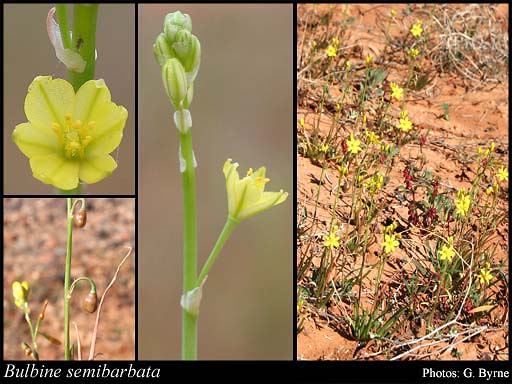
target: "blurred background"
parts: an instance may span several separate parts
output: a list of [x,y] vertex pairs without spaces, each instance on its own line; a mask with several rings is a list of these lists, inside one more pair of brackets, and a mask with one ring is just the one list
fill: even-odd
[[[66,198],[26,198],[20,199],[4,198],[4,276],[3,283],[4,335],[4,360],[31,360],[22,351],[20,344],[24,341],[31,345],[30,332],[21,309],[15,306],[12,291],[12,282],[26,280],[30,286],[29,300],[32,323],[35,324],[45,299],[49,301],[45,318],[41,324],[41,330],[63,342],[63,291],[67,235]],[[93,279],[97,287],[98,301],[111,280],[128,247],[134,247],[135,200],[130,198],[106,199],[86,198],[87,224],[83,229],[73,229],[73,253],[71,271],[72,278],[87,276]],[[134,344],[135,340],[134,302],[135,298],[135,262],[133,253],[122,266],[116,281],[106,295],[102,309],[96,346],[97,360],[133,360],[135,356]],[[96,315],[85,312],[81,307],[81,302],[90,290],[87,282],[81,282],[75,287],[71,301],[70,321],[72,343],[76,340],[73,322],[78,323],[83,353],[87,358]],[[40,360],[63,359],[64,345],[52,345],[43,336],[38,336]]]
[[200,39],[202,50],[201,66],[194,87],[194,99],[191,105],[194,151],[198,162],[197,183],[199,251],[199,269],[203,265],[225,222],[227,215],[227,200],[222,166],[228,157],[241,164],[239,170],[243,178],[249,167],[266,166],[270,181],[266,187],[269,191],[282,189],[291,193],[286,202],[241,223],[235,230],[213,267],[204,288],[199,321],[198,359],[293,359],[293,230],[293,106],[293,5],[264,4],[260,5],[184,5],[174,4],[142,5],[138,9],[139,121],[139,254],[139,321],[138,346],[140,359],[180,359],[182,260],[182,197],[178,158],[178,134],[173,122],[173,111],[162,84],[160,67],[155,61],[152,49],[153,41],[163,29],[163,21],[166,14],[179,10],[191,16],[194,34]]
[[[39,75],[50,75],[54,77],[67,79],[67,68],[55,57],[55,51],[48,38],[46,26],[47,15],[53,4],[4,4],[4,11],[4,127],[3,131],[4,145],[4,194],[55,194],[54,187],[42,183],[33,177],[28,160],[13,142],[11,136],[16,125],[27,121],[24,111],[24,103],[28,88],[33,79]],[[96,38],[97,44],[96,79],[103,78],[110,90],[113,102],[128,109],[128,119],[125,127],[123,139],[119,147],[112,155],[117,160],[118,166],[111,176],[95,184],[87,185],[84,192],[88,194],[117,194],[130,195],[135,193],[135,29],[135,6],[131,4],[101,4],[98,13]],[[72,15],[72,7],[68,7],[68,13]]]

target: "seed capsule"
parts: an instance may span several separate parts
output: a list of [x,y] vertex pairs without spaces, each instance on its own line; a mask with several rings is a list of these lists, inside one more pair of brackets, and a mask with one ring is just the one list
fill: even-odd
[[73,215],[73,222],[76,228],[81,228],[85,227],[87,220],[87,215],[85,210],[83,208]]
[[86,311],[90,313],[94,313],[96,311],[97,307],[97,296],[96,292],[89,292],[87,296],[83,299],[82,304],[82,308]]

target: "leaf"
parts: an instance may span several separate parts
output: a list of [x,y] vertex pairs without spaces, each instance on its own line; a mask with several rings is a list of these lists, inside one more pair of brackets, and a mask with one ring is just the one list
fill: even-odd
[[495,307],[497,306],[495,305],[484,305],[475,308],[469,311],[468,312],[472,314],[482,312],[489,311]]

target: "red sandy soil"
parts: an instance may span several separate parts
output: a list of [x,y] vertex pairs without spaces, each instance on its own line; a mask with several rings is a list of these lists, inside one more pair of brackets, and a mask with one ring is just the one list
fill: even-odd
[[[470,187],[476,168],[474,157],[478,147],[486,148],[492,140],[496,145],[496,156],[501,163],[508,164],[508,78],[497,84],[492,84],[477,90],[467,86],[456,74],[446,73],[441,76],[436,76],[431,84],[420,92],[408,93],[405,107],[414,118],[415,127],[425,133],[429,131],[427,144],[422,148],[428,167],[434,174],[442,176],[442,185],[448,188]],[[345,337],[339,330],[338,311],[333,305],[327,309],[327,314],[313,313],[306,318],[302,331],[297,335],[298,343],[297,358],[301,360],[339,360],[362,359],[379,349],[373,341],[358,349],[358,342]],[[343,13],[356,19],[348,33],[349,39],[342,42],[340,46],[358,46],[350,52],[361,52],[356,56],[350,58],[351,63],[364,63],[364,59],[369,52],[377,61],[384,45],[383,35],[376,25],[375,19],[389,14],[391,8],[399,11],[404,5],[366,5],[337,5],[333,20],[341,20]],[[457,345],[457,351],[463,360],[490,359],[508,360],[508,308],[503,307],[492,316],[501,317],[507,321],[503,330],[492,332],[484,332],[469,340]],[[298,179],[298,210],[305,208],[311,213],[314,207],[318,184],[314,181],[320,179],[321,167],[298,153],[297,171]],[[390,204],[389,215],[400,223],[407,223],[407,209],[398,205],[393,191],[398,185],[403,184],[404,159],[417,158],[418,152],[418,143],[409,143],[401,149],[399,159],[390,175],[390,183],[386,187]],[[334,197],[331,191],[338,183],[338,171],[332,167],[326,171],[317,214],[321,229],[326,229]],[[305,118],[305,132],[311,132],[316,117],[321,88],[317,86],[319,94],[300,97],[297,118]],[[508,221],[497,229],[496,235],[491,241],[498,246],[494,262],[508,258]],[[331,5],[301,5],[298,9],[298,19],[315,8],[320,13]],[[332,114],[324,112],[320,124],[320,135],[326,136],[332,121]],[[405,75],[402,68],[389,68],[389,81],[396,81]],[[440,355],[428,355],[428,347],[425,351],[426,359],[454,359],[451,349]],[[500,206],[505,215],[508,211],[508,187],[502,190]],[[450,105],[449,121],[444,120],[441,105],[444,101]],[[392,281],[395,271],[388,265],[385,270],[385,280]],[[396,260],[407,256],[403,250],[398,249],[393,257]],[[299,23],[298,30],[299,45],[303,37],[303,27]],[[508,21],[508,5],[501,8],[504,18]],[[367,263],[378,257],[371,248]],[[398,33],[401,28],[397,28],[390,33]],[[373,359],[382,359],[386,357],[378,356]],[[317,257],[312,263],[320,262]],[[393,114],[398,115],[398,109]]]
[[[4,315],[4,360],[30,360],[22,351],[20,344],[24,341],[30,344],[30,333],[22,311],[14,305],[11,286],[13,281],[26,280],[30,285],[29,301],[33,324],[46,298],[49,302],[45,317],[41,325],[41,330],[63,342],[63,287],[66,245],[66,198],[25,198],[21,199],[5,198],[4,203],[4,293],[3,297]],[[134,229],[135,209],[134,199],[103,199],[87,198],[87,225],[82,229],[73,229],[73,242],[72,277],[87,276],[95,280],[99,299],[113,276],[119,263],[126,254],[128,245],[133,248],[135,243]],[[97,360],[133,360],[135,356],[134,348],[135,258],[133,253],[121,267],[117,280],[107,294],[103,306],[96,345]],[[82,346],[83,359],[87,359],[96,313],[90,314],[81,309],[81,301],[88,291],[88,283],[80,282],[73,293],[71,304],[71,343],[76,340],[73,321],[78,325]],[[38,336],[39,354],[41,360],[63,359],[63,346],[50,344],[43,336]]]

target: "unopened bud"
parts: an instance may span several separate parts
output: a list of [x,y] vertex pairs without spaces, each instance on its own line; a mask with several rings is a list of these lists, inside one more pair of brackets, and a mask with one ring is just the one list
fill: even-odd
[[167,61],[162,68],[162,78],[166,92],[172,103],[177,110],[182,108],[182,103],[187,96],[188,86],[187,78],[183,67],[179,60],[175,58],[167,60]]
[[201,54],[201,48],[199,40],[187,30],[181,30],[176,35],[175,41],[172,45],[172,48],[176,54],[176,56],[180,61],[184,68],[190,84],[194,81],[199,69]]
[[184,30],[191,32],[192,30],[192,20],[188,14],[184,14],[179,11],[173,13],[167,14],[164,20],[164,32],[166,38],[170,44],[174,43],[176,35],[179,31]]
[[157,38],[153,46],[153,50],[155,58],[159,65],[162,66],[166,63],[167,60],[176,57],[174,52],[168,43],[163,32]]
[[39,315],[39,318],[41,321],[44,320],[46,309],[48,304],[48,300],[44,300],[46,301],[44,302],[43,307]]
[[76,228],[81,228],[85,227],[87,221],[87,217],[86,210],[82,209],[81,208],[78,212],[73,215],[73,222]]
[[82,304],[82,308],[86,311],[90,313],[94,313],[96,311],[98,302],[97,297],[96,291],[92,292],[92,291],[88,293],[88,295],[83,299]]

